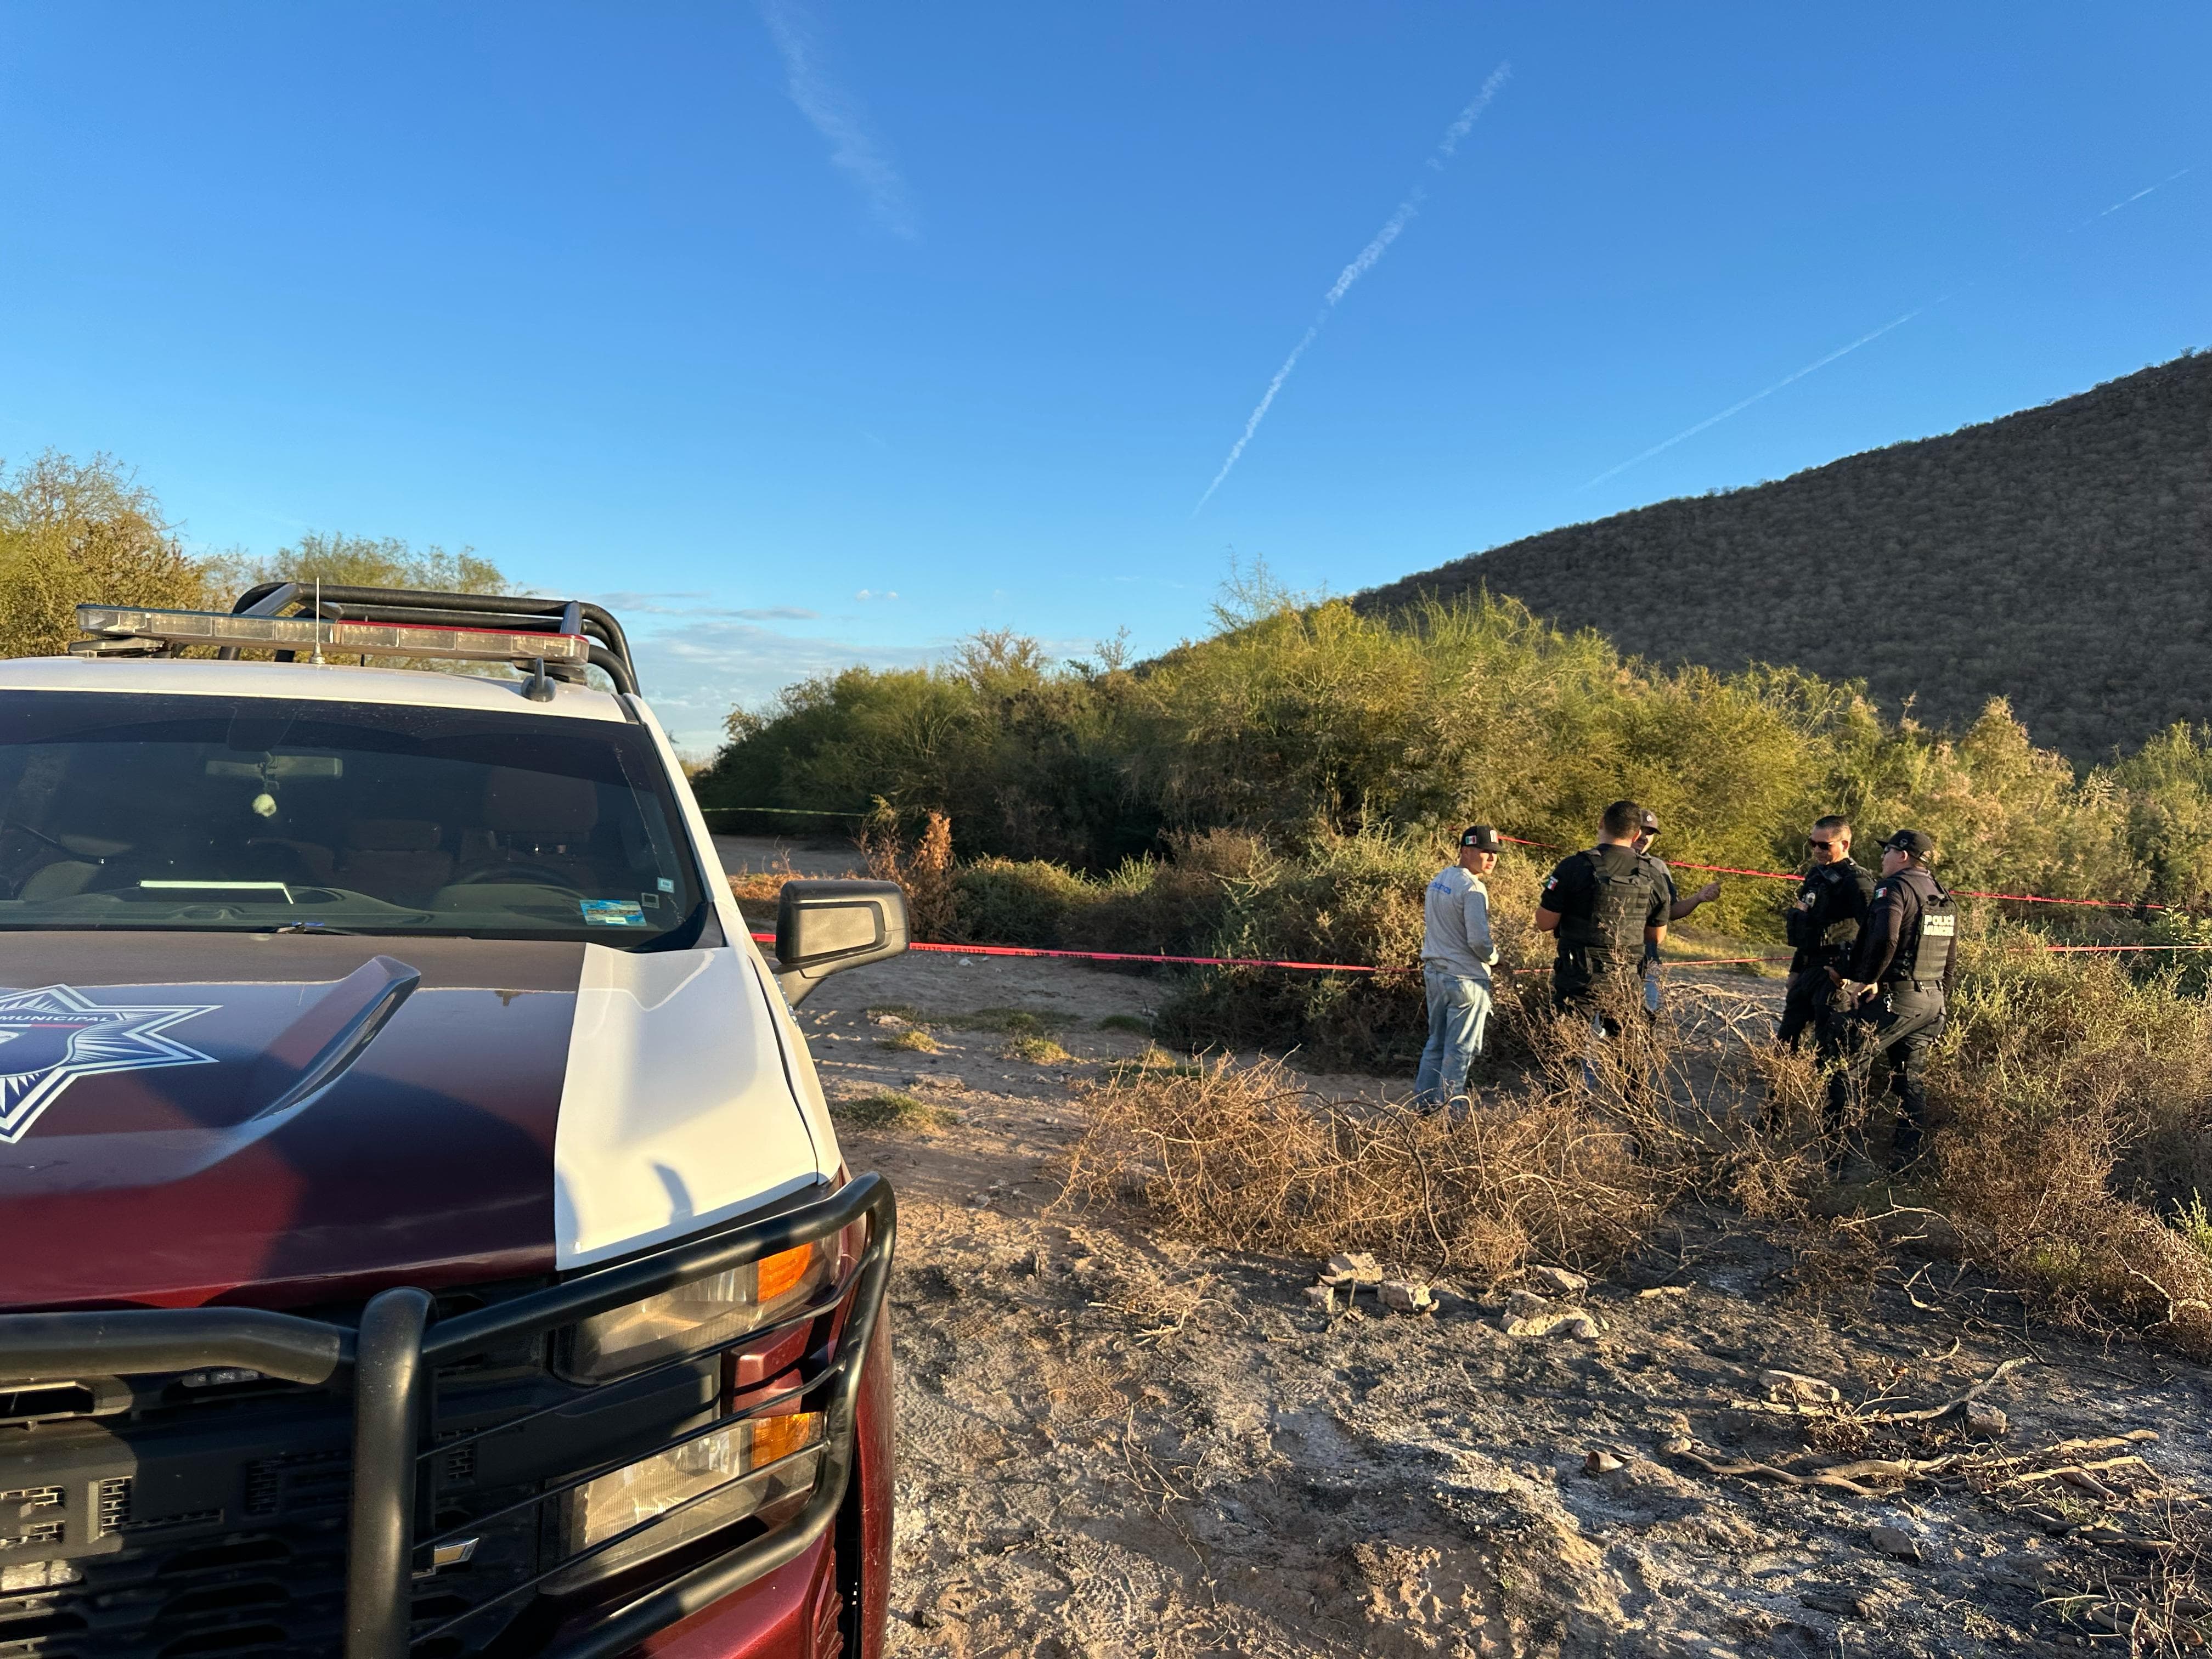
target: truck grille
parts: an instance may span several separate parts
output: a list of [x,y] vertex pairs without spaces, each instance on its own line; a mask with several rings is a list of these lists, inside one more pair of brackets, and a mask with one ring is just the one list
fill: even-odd
[[[127,1408],[99,1419],[45,1422],[9,1431],[0,1452],[0,1659],[330,1659],[343,1647],[347,1514],[351,1486],[350,1407],[342,1392],[278,1384],[181,1406],[173,1382],[141,1378]],[[471,1559],[415,1583],[417,1632],[455,1618],[532,1577],[538,1566],[535,1518],[487,1527]],[[496,1637],[517,1608],[514,1603],[415,1650],[415,1659],[465,1659]],[[530,1387],[544,1375],[534,1348],[524,1346],[490,1379],[495,1388]]]
[[[350,1641],[384,1659],[595,1656],[627,1648],[687,1616],[696,1595],[725,1595],[820,1541],[840,1512],[856,1459],[855,1413],[896,1231],[890,1189],[868,1175],[830,1194],[566,1280],[484,1286],[434,1321],[429,1295],[404,1286],[319,1316],[216,1309],[0,1316],[1,1376],[78,1377],[10,1419],[0,1441],[0,1659],[334,1659]],[[585,1382],[549,1364],[554,1337],[581,1320],[862,1225],[866,1240],[848,1274],[775,1327],[675,1354],[617,1378]],[[648,1532],[641,1553],[618,1556],[636,1530],[590,1540],[581,1504],[609,1480],[797,1407],[817,1438],[785,1503],[690,1531]],[[729,1351],[790,1329],[809,1342],[786,1389],[726,1399]],[[652,1510],[640,1526],[676,1525],[696,1497]],[[773,1484],[796,1453],[757,1472]]]
[[[341,1459],[310,1465],[323,1479],[293,1487],[301,1498],[295,1510],[283,1500],[280,1457],[260,1460],[247,1475],[248,1510],[258,1504],[276,1524],[242,1530],[219,1511],[139,1523],[129,1516],[129,1480],[100,1482],[97,1510],[101,1522],[129,1540],[119,1552],[64,1560],[9,1563],[9,1557],[31,1547],[19,1540],[0,1554],[0,1659],[330,1659],[343,1646],[345,1568],[344,1507],[349,1473]],[[537,1560],[532,1528],[489,1529],[471,1563],[420,1582],[414,1600],[418,1630],[451,1620],[531,1575]],[[416,1650],[425,1659],[457,1659],[480,1652],[505,1621],[495,1616]]]
[[0,1550],[60,1543],[64,1529],[60,1510],[64,1496],[58,1486],[40,1486],[0,1491],[0,1525],[10,1528],[9,1533],[0,1533]]

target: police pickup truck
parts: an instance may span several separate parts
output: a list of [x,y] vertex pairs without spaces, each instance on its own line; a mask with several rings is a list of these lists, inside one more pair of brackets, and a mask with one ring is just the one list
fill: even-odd
[[889,1187],[845,1167],[793,1004],[824,974],[904,949],[905,907],[885,883],[795,883],[785,890],[773,965],[754,945],[616,619],[589,604],[281,583],[254,589],[228,614],[84,605],[71,656],[0,662],[0,1659],[721,1659],[874,1655],[883,1642],[890,1524],[890,1382],[883,1299],[896,1222]]

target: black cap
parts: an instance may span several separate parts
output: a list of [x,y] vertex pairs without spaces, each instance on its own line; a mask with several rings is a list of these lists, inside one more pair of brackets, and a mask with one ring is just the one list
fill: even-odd
[[1883,844],[1884,849],[1905,852],[1917,858],[1925,860],[1933,856],[1936,849],[1933,838],[1917,830],[1904,829],[1894,832]]
[[1495,830],[1488,824],[1479,824],[1467,828],[1458,840],[1462,848],[1470,848],[1495,854],[1503,851],[1503,845]]
[[1654,811],[1647,807],[1641,811],[1641,824],[1644,832],[1655,834],[1660,831],[1660,823],[1657,816]]

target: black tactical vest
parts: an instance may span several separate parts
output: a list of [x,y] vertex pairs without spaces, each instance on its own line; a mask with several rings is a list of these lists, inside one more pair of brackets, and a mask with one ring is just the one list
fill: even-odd
[[1910,866],[1889,880],[1913,894],[1915,914],[1907,916],[1900,931],[1899,946],[1884,982],[1912,981],[1925,984],[1941,984],[1948,969],[1955,945],[1958,910],[1954,901],[1925,869]]
[[1625,869],[1613,867],[1596,848],[1581,854],[1591,865],[1592,887],[1588,914],[1563,916],[1558,935],[1563,945],[1613,962],[1629,962],[1641,957],[1645,926],[1652,907],[1656,879],[1645,860],[1638,857]]
[[1816,866],[1807,877],[1798,900],[1785,915],[1785,939],[1792,946],[1802,950],[1818,944],[1822,923],[1820,919],[1826,904],[1826,878],[1823,872],[1825,866]]
[[1835,864],[1814,866],[1808,873],[1798,902],[1785,915],[1785,938],[1790,945],[1799,949],[1846,950],[1855,943],[1859,932],[1858,918],[1847,913],[1854,908],[1863,910],[1865,905],[1850,906],[1847,890],[1858,885],[1867,873],[1848,858]]

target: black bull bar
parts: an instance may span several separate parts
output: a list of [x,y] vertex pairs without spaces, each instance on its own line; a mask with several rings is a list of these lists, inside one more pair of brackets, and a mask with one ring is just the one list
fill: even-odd
[[[718,1346],[730,1348],[830,1314],[851,1297],[832,1360],[797,1389],[734,1412],[671,1444],[770,1410],[789,1411],[796,1400],[824,1414],[823,1464],[812,1496],[795,1521],[708,1560],[611,1610],[587,1632],[547,1651],[542,1659],[612,1659],[645,1638],[697,1612],[804,1553],[834,1522],[857,1464],[856,1416],[864,1366],[883,1301],[896,1236],[896,1203],[890,1184],[874,1174],[858,1176],[823,1200],[571,1278],[539,1291],[430,1324],[431,1296],[416,1287],[389,1288],[367,1303],[356,1328],[250,1308],[0,1315],[0,1378],[149,1374],[232,1366],[309,1385],[351,1376],[354,1410],[343,1659],[406,1659],[410,1648],[537,1586],[667,1516],[662,1515],[568,1556],[545,1572],[417,1637],[410,1635],[411,1589],[416,1554],[442,1540],[416,1537],[422,1465],[459,1443],[436,1441],[434,1371],[502,1343],[550,1333],[694,1280],[824,1238],[864,1219],[872,1224],[856,1269],[804,1309]],[[588,1468],[527,1500],[543,1504],[625,1464]],[[709,1345],[663,1364],[692,1364],[718,1348]],[[659,1365],[597,1386],[634,1382]]]

